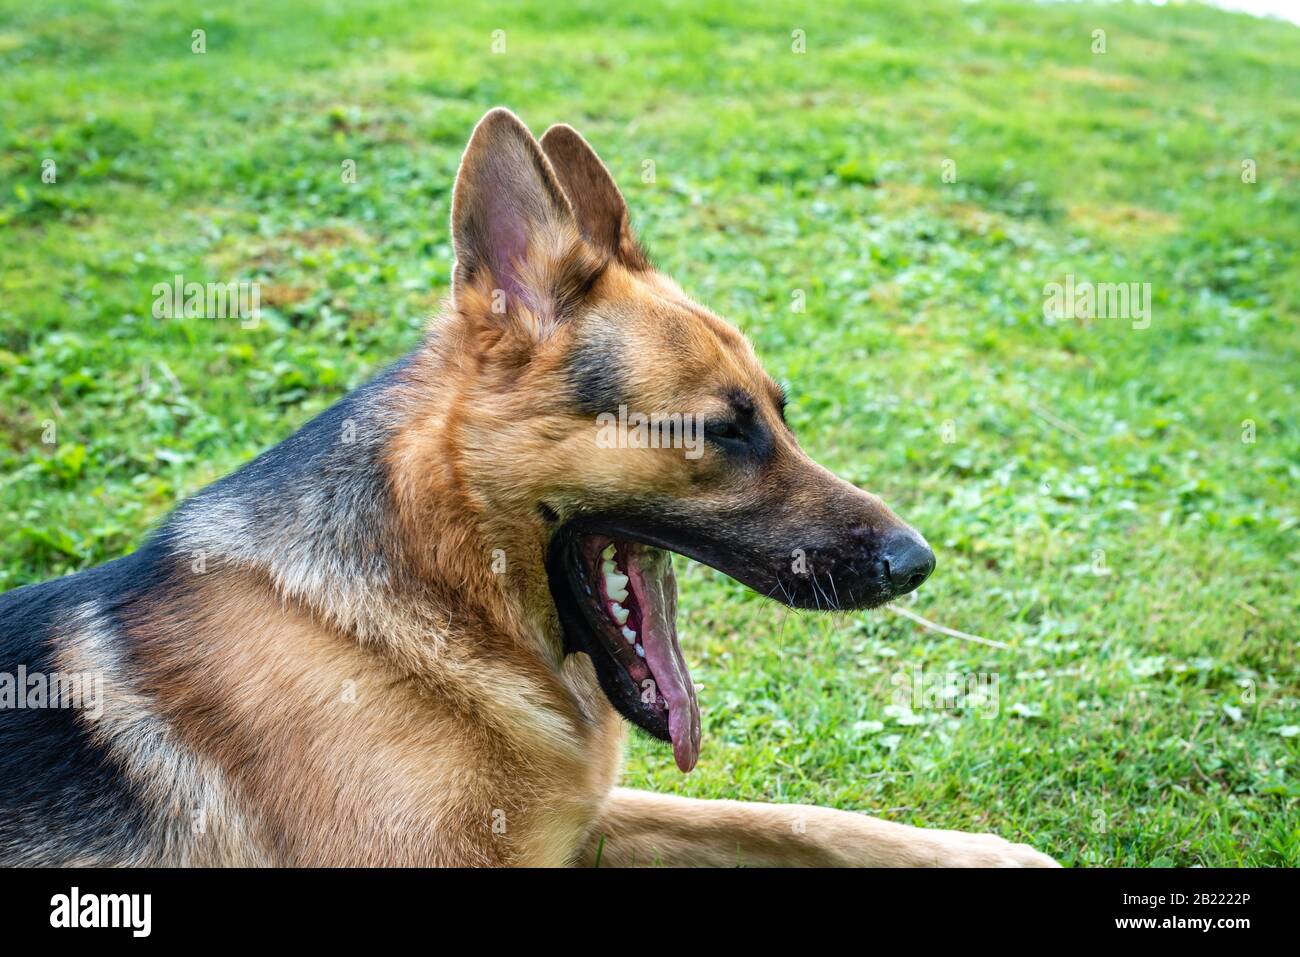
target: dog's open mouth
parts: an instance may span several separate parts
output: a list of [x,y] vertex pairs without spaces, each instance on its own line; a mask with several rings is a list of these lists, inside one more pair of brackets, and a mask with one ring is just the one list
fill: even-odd
[[[729,516],[727,535],[689,515],[673,514],[670,507],[655,501],[638,512],[599,512],[575,516],[553,533],[546,561],[550,590],[563,631],[565,653],[583,652],[590,657],[604,694],[621,715],[656,738],[671,742],[677,765],[684,771],[692,770],[699,755],[701,723],[694,689],[679,646],[675,622],[677,599],[671,556],[676,553],[711,567],[763,595],[775,597],[792,607],[843,610],[872,608],[917,588],[935,566],[932,552],[917,532],[897,522],[882,528],[854,526],[793,552],[772,543],[773,536],[751,519]],[[796,555],[806,566],[786,565],[788,555]]]
[[695,692],[676,635],[677,592],[670,551],[604,534],[574,534],[557,536],[548,565],[552,591],[565,633],[566,651],[583,651],[591,657],[603,691],[623,716],[659,739],[671,741],[676,764],[685,773],[696,765],[700,746],[700,718]]

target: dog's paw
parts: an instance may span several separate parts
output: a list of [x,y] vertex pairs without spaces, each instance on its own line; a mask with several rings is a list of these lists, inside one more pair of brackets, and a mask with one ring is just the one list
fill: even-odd
[[1055,860],[1025,844],[1010,842],[996,835],[949,831],[944,833],[938,850],[939,859],[934,862],[939,866],[952,867],[1025,867],[1056,868],[1061,866]]

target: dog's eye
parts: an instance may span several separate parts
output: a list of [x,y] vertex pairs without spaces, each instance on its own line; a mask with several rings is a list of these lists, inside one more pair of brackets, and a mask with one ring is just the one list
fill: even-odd
[[723,421],[705,425],[705,433],[706,437],[724,442],[739,443],[745,442],[747,437],[737,424],[731,421]]

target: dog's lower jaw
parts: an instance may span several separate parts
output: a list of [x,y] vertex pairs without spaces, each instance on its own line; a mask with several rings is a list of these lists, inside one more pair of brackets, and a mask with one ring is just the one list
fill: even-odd
[[567,526],[553,538],[546,563],[551,593],[564,631],[565,651],[589,658],[607,700],[626,720],[655,738],[672,743],[675,762],[684,773],[692,770],[699,756],[700,716],[693,686],[676,637],[676,585],[670,556],[657,548]]

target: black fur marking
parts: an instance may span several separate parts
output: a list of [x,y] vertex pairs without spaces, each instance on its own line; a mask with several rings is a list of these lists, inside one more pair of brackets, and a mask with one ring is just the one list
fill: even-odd
[[[756,498],[744,508],[708,508],[691,501],[642,499],[623,510],[583,514],[569,523],[569,535],[602,534],[663,548],[710,566],[761,594],[797,608],[861,609],[874,607],[897,596],[880,556],[882,533],[852,494],[836,500],[830,499],[818,514],[790,506],[784,499]],[[803,550],[810,573],[796,573],[792,564],[794,549]]]
[[[65,864],[76,860],[127,864],[147,840],[152,811],[126,777],[116,758],[90,737],[83,713],[71,708],[0,708],[0,864]],[[82,603],[94,602],[97,613],[111,623],[140,596],[163,589],[169,577],[171,560],[165,544],[156,539],[130,556],[64,578],[20,588],[0,595],[0,671],[15,676],[21,664],[29,675],[56,672],[53,639]]]
[[392,400],[384,394],[394,386],[412,356],[408,356],[374,379],[351,392],[274,447],[195,495],[175,511],[165,527],[177,537],[177,547],[194,553],[210,551],[267,568],[279,560],[290,560],[302,566],[326,569],[339,580],[350,584],[383,582],[392,575],[392,525],[391,492],[383,456],[394,425],[389,409]]
[[754,400],[748,392],[742,389],[735,388],[728,391],[726,398],[739,418],[753,417],[755,408]]
[[773,438],[768,428],[756,414],[754,401],[748,392],[738,388],[730,390],[723,396],[732,407],[733,415],[730,419],[719,420],[705,424],[705,438],[731,459],[752,464],[760,464],[768,461],[776,451]]
[[604,412],[616,412],[625,395],[625,376],[618,350],[600,343],[588,343],[579,346],[569,361],[568,378],[578,408],[582,413],[594,416]]
[[[357,574],[364,574],[382,560],[370,545],[383,534],[387,489],[375,459],[389,426],[376,411],[377,394],[394,383],[410,356],[347,396],[283,442],[191,498],[134,554],[77,574],[0,594],[0,672],[15,675],[21,664],[29,674],[55,672],[55,641],[75,619],[79,607],[88,603],[110,640],[139,608],[170,602],[183,594],[191,556],[183,548],[176,520],[193,509],[201,517],[205,508],[234,503],[239,507],[238,523],[250,546],[292,522],[304,490],[325,490],[300,517],[327,522],[322,530],[335,553],[347,549]],[[82,712],[58,708],[22,709],[0,709],[0,865],[69,863],[130,864],[161,846],[157,812],[128,780],[118,758],[90,737]],[[129,672],[132,656],[141,652],[123,637],[117,648]],[[351,529],[365,541],[355,541],[340,533]]]

